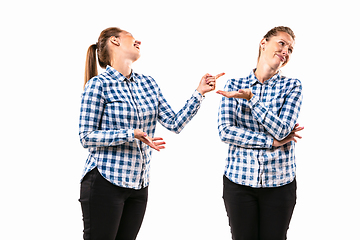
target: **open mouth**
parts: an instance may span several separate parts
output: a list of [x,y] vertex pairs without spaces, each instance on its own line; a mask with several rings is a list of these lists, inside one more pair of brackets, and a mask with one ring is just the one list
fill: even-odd
[[135,43],[134,46],[136,49],[140,50],[140,46],[139,45]]

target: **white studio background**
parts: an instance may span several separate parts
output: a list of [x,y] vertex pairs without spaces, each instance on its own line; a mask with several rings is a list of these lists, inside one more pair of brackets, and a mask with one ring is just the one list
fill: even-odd
[[[246,76],[256,64],[259,43],[263,35],[273,27],[283,25],[291,27],[296,35],[296,43],[291,62],[282,70],[285,75],[298,78],[303,82],[304,100],[299,122],[305,129],[296,149],[297,161],[298,200],[288,234],[289,240],[316,239],[357,239],[360,213],[358,204],[359,142],[358,112],[359,108],[359,39],[358,24],[360,20],[356,1],[208,1],[117,1],[15,1],[3,3],[1,9],[1,102],[1,197],[0,201],[1,239],[82,239],[82,215],[79,201],[80,177],[88,152],[81,147],[78,136],[78,120],[83,79],[85,57],[88,46],[96,42],[101,31],[111,25],[130,31],[142,44],[142,57],[134,65],[134,70],[154,77],[174,110],[178,111],[196,88],[202,76],[208,72],[212,74],[227,73],[218,80],[217,89],[222,89],[227,79]],[[231,239],[226,213],[222,200],[222,176],[228,147],[219,140],[217,129],[217,113],[220,96],[213,92],[207,94],[198,114],[178,136],[158,126],[156,134],[167,141],[166,149],[153,155],[148,207],[138,240],[217,239]]]

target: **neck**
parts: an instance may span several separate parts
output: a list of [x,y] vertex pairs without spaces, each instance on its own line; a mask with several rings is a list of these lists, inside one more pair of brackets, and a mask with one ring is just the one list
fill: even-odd
[[132,69],[132,65],[133,61],[129,60],[117,59],[113,59],[115,60],[111,61],[111,66],[119,72],[124,76],[129,79],[129,78],[131,74]]
[[263,83],[267,80],[274,76],[279,70],[280,69],[274,69],[270,67],[270,66],[266,64],[262,64],[260,61],[257,65],[257,67],[255,73],[256,78],[262,83]]

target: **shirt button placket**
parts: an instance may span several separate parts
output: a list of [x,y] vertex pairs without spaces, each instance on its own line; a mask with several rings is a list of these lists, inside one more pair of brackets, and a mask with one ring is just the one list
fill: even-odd
[[265,159],[263,155],[265,153],[262,151],[260,151],[259,162],[259,170],[260,168],[259,174],[259,178],[260,184],[259,182],[260,187],[263,187],[265,175],[264,177],[264,161]]

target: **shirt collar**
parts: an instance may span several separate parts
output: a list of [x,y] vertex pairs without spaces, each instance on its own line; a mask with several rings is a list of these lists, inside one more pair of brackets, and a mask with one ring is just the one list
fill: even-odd
[[128,79],[122,74],[112,67],[108,65],[107,64],[106,71],[112,78],[113,78],[120,81],[125,81],[127,80],[131,82],[136,82],[135,74],[134,73],[132,69],[131,74],[129,79]]
[[250,84],[252,86],[258,83],[261,84],[266,84],[270,86],[274,86],[275,83],[280,79],[282,75],[280,70],[271,78],[267,80],[263,83],[260,82],[256,77],[254,71],[255,73],[256,68],[252,70],[249,76]]

